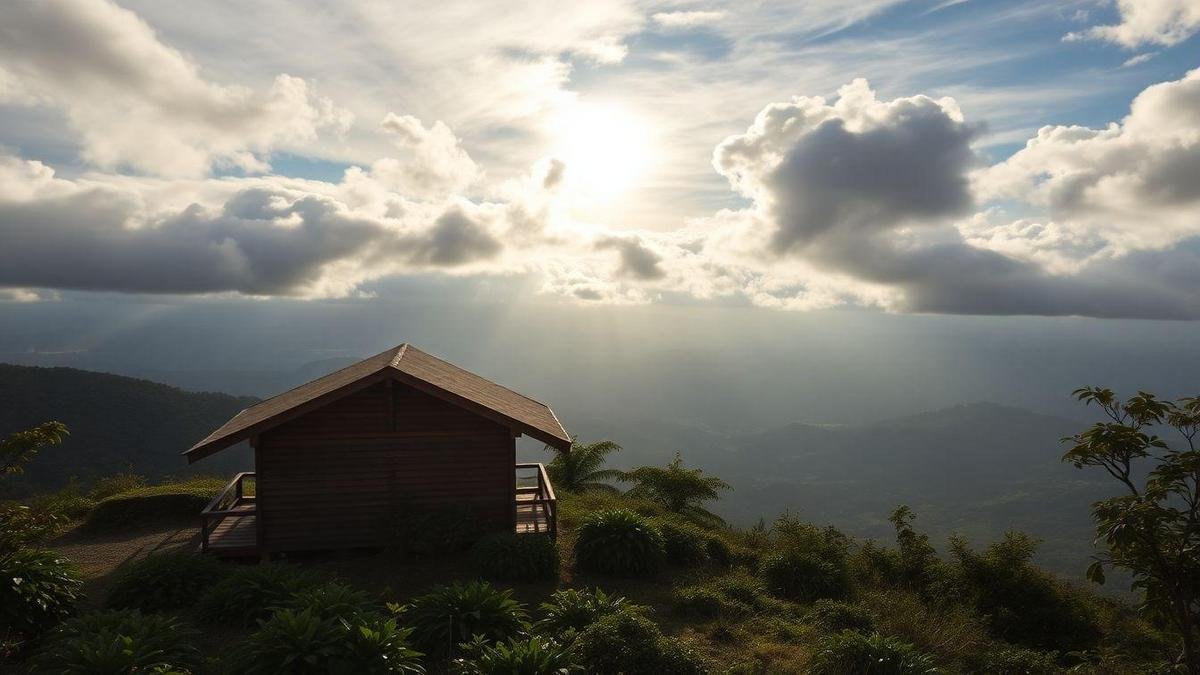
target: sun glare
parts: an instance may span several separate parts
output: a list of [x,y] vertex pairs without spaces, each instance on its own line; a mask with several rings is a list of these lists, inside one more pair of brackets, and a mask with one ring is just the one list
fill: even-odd
[[572,196],[597,205],[605,205],[630,190],[646,172],[652,156],[652,143],[647,124],[627,109],[617,104],[577,103],[562,115],[556,125],[554,155],[566,164],[565,183]]

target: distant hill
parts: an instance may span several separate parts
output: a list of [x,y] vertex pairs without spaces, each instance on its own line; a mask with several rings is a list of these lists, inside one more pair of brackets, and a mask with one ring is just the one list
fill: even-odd
[[61,487],[73,476],[84,480],[128,470],[151,477],[206,472],[226,473],[250,465],[246,448],[233,448],[190,468],[179,454],[256,399],[217,393],[196,393],[145,380],[62,367],[48,368],[0,364],[0,437],[54,418],[65,423],[71,432],[65,444],[44,450],[26,469],[25,475],[7,478],[0,484],[1,496],[18,496],[31,491]]
[[976,541],[998,538],[1006,529],[1019,529],[1043,538],[1040,561],[1063,574],[1079,575],[1086,566],[1093,532],[1089,512],[1091,502],[1114,493],[1114,487],[1102,476],[1061,463],[1061,438],[1080,431],[1086,423],[997,404],[977,402],[884,421],[847,425],[792,424],[755,433],[723,434],[697,424],[657,420],[620,425],[582,421],[571,428],[586,440],[609,436],[625,445],[626,451],[613,456],[613,463],[621,467],[666,461],[679,450],[688,464],[701,467],[729,481],[735,488],[715,508],[729,520],[742,525],[789,510],[817,523],[833,524],[860,537],[890,539],[893,533],[886,517],[897,504],[910,504],[918,514],[917,524],[942,548],[949,534],[959,532]]

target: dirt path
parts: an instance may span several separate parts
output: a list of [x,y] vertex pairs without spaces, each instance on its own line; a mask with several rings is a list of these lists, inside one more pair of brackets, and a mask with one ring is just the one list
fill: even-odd
[[50,542],[49,547],[58,551],[78,565],[84,577],[88,604],[99,604],[114,572],[123,566],[152,552],[174,550],[184,547],[196,547],[198,540],[199,529],[190,523],[177,523],[143,527],[125,532],[90,533],[79,529],[71,530]]

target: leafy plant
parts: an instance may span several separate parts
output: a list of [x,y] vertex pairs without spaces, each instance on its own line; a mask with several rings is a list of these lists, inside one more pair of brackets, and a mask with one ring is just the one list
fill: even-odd
[[522,633],[528,627],[528,616],[522,605],[513,599],[511,590],[499,591],[483,580],[437,587],[425,595],[416,598],[403,614],[404,620],[414,626],[413,640],[420,650],[437,658],[448,657],[455,646],[479,634],[492,641],[504,640]]
[[810,669],[812,675],[923,675],[937,672],[933,658],[921,652],[911,645],[895,638],[874,633],[868,636],[851,630],[847,630],[827,636],[819,642]]
[[456,659],[453,671],[461,675],[494,675],[499,674],[530,675],[559,675],[577,671],[571,652],[560,643],[550,638],[534,636],[527,639],[491,643],[481,638],[462,645],[464,657]]
[[572,650],[582,667],[589,673],[642,673],[685,674],[705,672],[705,663],[695,652],[665,637],[656,624],[638,613],[623,611],[604,616],[584,630],[575,640]]
[[359,617],[352,620],[320,615],[317,611],[307,608],[300,610],[284,609],[276,612],[255,631],[240,648],[234,658],[237,671],[244,673],[329,673],[349,675],[359,673],[423,673],[422,654],[410,648],[408,640],[411,630],[398,627],[395,619],[377,617]]
[[701,469],[688,469],[683,466],[679,453],[666,467],[643,466],[621,474],[621,480],[634,483],[628,494],[637,497],[644,497],[658,502],[674,513],[681,513],[711,522],[722,522],[720,518],[701,506],[704,502],[718,499],[722,491],[733,489],[730,485],[718,477],[706,475]]
[[702,620],[714,620],[720,618],[740,618],[753,613],[753,609],[748,605],[736,600],[729,599],[717,590],[701,586],[681,588],[674,593],[674,605],[676,612],[682,615]]
[[322,584],[328,579],[320,573],[281,563],[274,563],[236,569],[208,590],[201,598],[199,604],[199,615],[210,623],[229,623],[242,626],[252,626],[257,621],[269,617],[274,608],[289,606],[295,594]]
[[301,589],[293,594],[282,609],[289,609],[309,611],[319,618],[326,619],[360,620],[379,615],[383,609],[378,602],[372,600],[368,594],[339,581],[329,581],[318,585]]
[[120,494],[140,489],[148,486],[145,477],[131,473],[122,473],[98,479],[92,486],[88,496],[94,500],[102,500]]
[[787,550],[772,554],[762,562],[760,570],[771,592],[783,598],[798,601],[810,601],[822,598],[839,598],[845,596],[850,585],[845,564],[837,559],[822,558],[818,553],[800,550]]
[[1052,675],[1062,671],[1057,664],[1058,653],[1032,650],[1009,645],[999,645],[986,650],[969,660],[969,671],[977,675]]
[[0,555],[0,635],[33,637],[67,617],[81,596],[82,582],[77,568],[69,561],[53,551],[22,549]]
[[182,552],[155,553],[133,562],[119,570],[106,598],[106,606],[115,609],[130,608],[149,613],[180,608],[190,605],[225,574],[228,568],[212,557]]
[[599,588],[592,589],[565,589],[554,592],[548,601],[539,606],[543,616],[538,623],[539,630],[545,634],[555,636],[583,630],[604,616],[623,611],[637,612],[643,609],[633,604],[622,596],[610,595]]
[[961,538],[951,538],[951,550],[958,561],[963,582],[971,599],[994,633],[1006,641],[1041,649],[1082,650],[1095,644],[1101,635],[1096,612],[1080,595],[1031,563],[1037,542],[1023,533],[1009,532],[999,541],[993,544],[982,554],[972,551]]
[[874,619],[871,613],[861,605],[823,599],[815,602],[809,610],[807,616],[808,621],[831,631],[852,630],[864,633],[870,633],[874,627]]
[[34,458],[45,446],[61,444],[69,433],[65,424],[57,421],[49,421],[32,428],[14,433],[0,440],[0,477],[22,473],[24,465]]
[[[1103,584],[1105,564],[1120,567],[1133,573],[1135,588],[1143,592],[1145,606],[1174,627],[1181,640],[1186,668],[1194,674],[1200,671],[1200,530],[1200,396],[1170,401],[1159,400],[1152,393],[1140,392],[1122,403],[1110,389],[1088,386],[1072,393],[1087,405],[1095,403],[1109,420],[1096,423],[1080,434],[1063,440],[1073,445],[1061,458],[1077,467],[1101,467],[1120,484],[1124,494],[1094,503],[1091,511],[1097,526],[1097,539],[1104,543],[1105,553],[1088,568],[1088,579]],[[1174,449],[1152,432],[1163,425],[1175,432],[1181,440],[1180,449]]]
[[617,480],[622,476],[620,471],[602,468],[608,455],[621,450],[621,446],[610,440],[603,440],[587,444],[579,443],[577,438],[572,438],[571,447],[565,451],[555,450],[556,454],[552,461],[545,468],[552,483],[557,489],[574,492],[597,491],[616,493],[618,489],[604,481]]
[[85,614],[67,621],[49,635],[43,648],[32,661],[36,672],[103,674],[189,672],[201,663],[200,653],[194,646],[198,633],[175,618],[159,615],[144,615],[137,610],[109,610]]
[[554,540],[547,535],[535,534],[518,535],[512,532],[501,532],[487,535],[475,544],[472,550],[475,566],[485,578],[496,580],[521,581],[553,580],[557,578],[559,565],[558,552]]
[[589,514],[580,527],[574,548],[576,564],[582,570],[617,576],[643,576],[653,574],[661,569],[665,561],[665,547],[662,535],[646,518],[628,510],[620,509]]
[[652,521],[662,534],[667,561],[673,565],[685,567],[705,565],[710,561],[707,533],[703,529],[692,524],[674,519],[662,518]]

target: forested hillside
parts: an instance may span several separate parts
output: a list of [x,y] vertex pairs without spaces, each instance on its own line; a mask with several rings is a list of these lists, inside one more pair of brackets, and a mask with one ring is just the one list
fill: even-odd
[[5,480],[2,497],[61,487],[73,476],[83,480],[130,470],[151,477],[202,472],[225,472],[247,465],[246,449],[238,447],[189,469],[180,453],[256,399],[217,393],[196,393],[145,380],[67,368],[43,368],[0,364],[0,437],[54,419],[64,422],[71,432],[65,443],[41,454],[25,468],[25,474]]

